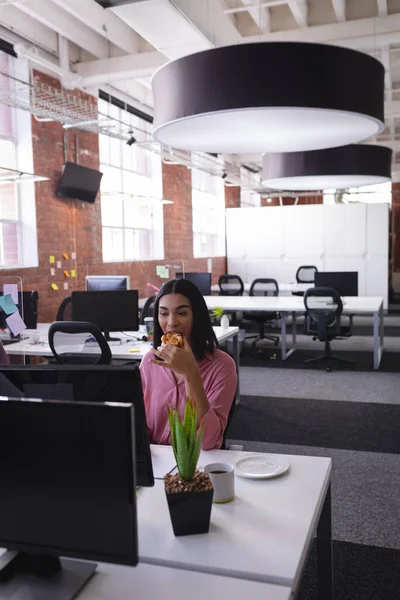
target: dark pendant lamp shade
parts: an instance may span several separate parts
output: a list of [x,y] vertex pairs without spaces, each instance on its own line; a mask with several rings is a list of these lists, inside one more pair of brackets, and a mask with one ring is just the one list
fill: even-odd
[[376,135],[384,129],[384,67],[378,60],[358,51],[329,45],[291,42],[265,42],[217,48],[189,55],[170,62],[159,69],[152,78],[154,105],[154,138],[162,144],[180,149],[218,153],[286,152],[318,149],[344,145],[364,140]]
[[262,185],[269,189],[298,191],[303,190],[319,190],[331,188],[344,189],[387,182],[391,180],[391,169],[392,149],[383,146],[354,144],[346,146],[314,151],[263,154]]

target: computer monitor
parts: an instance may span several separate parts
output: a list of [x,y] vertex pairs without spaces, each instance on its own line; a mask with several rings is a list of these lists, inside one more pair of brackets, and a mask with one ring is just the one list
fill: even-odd
[[[18,299],[17,306],[24,322],[28,329],[37,329],[38,309],[38,291],[18,291]],[[4,311],[0,311],[0,328],[3,329],[7,327],[6,318],[9,316]],[[3,292],[0,292],[0,296],[3,296]]]
[[114,403],[100,404],[94,403],[12,398],[0,398],[0,474],[1,487],[0,502],[0,545],[8,551],[2,556],[0,576],[0,597],[5,598],[73,599],[91,576],[98,565],[78,560],[60,559],[60,556],[87,561],[98,561],[135,566],[138,560],[135,465],[134,408],[129,404]]
[[211,295],[211,273],[206,272],[190,273],[186,272],[184,273],[176,273],[176,279],[186,279],[190,281],[196,285],[202,294],[202,295],[206,296]]
[[329,287],[334,289],[338,292],[340,296],[358,296],[358,272],[315,272],[315,287]]
[[154,481],[146,419],[139,368],[136,364],[124,365],[60,365],[0,365],[0,395],[8,395],[83,402],[96,402],[101,403],[112,402],[131,403],[135,409],[136,470],[137,486],[154,486]]
[[128,290],[126,291],[98,291],[72,292],[72,321],[87,321],[92,323],[98,327],[104,333],[107,340],[119,340],[119,338],[111,338],[108,332],[127,331],[137,331],[139,328],[138,290]]
[[96,199],[103,173],[97,170],[73,163],[69,161],[65,163],[57,189],[57,196],[71,198],[92,203],[94,203]]
[[88,275],[85,279],[85,287],[86,291],[108,291],[119,290],[121,291],[130,289],[130,277],[125,275],[121,276],[96,276]]

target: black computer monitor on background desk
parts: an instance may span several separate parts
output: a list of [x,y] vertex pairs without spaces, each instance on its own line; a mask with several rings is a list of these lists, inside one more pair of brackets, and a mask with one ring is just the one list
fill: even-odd
[[190,272],[186,272],[184,273],[176,273],[176,279],[186,279],[190,281],[196,285],[204,297],[205,296],[211,295],[211,273],[205,272],[192,273]]
[[[0,572],[0,599],[37,598],[41,600],[73,599],[94,573],[97,565],[86,561],[99,561],[134,566],[138,563],[134,428],[134,408],[128,404],[103,404],[2,398],[0,402],[0,477],[1,484],[0,503],[0,546],[7,549]],[[60,559],[60,556],[79,560]]]
[[139,321],[138,290],[129,290],[125,291],[80,291],[72,292],[71,296],[72,300],[72,321],[85,321],[90,322],[97,326],[105,335],[106,339],[110,341],[121,339],[119,338],[110,338],[110,332],[135,331],[139,330]]
[[340,296],[358,296],[358,272],[315,272],[315,287],[329,287],[334,289],[338,292]]
[[111,291],[116,290],[122,291],[130,289],[130,280],[129,276],[125,275],[117,276],[96,276],[88,275],[85,279],[85,287],[86,291]]
[[136,469],[138,486],[153,486],[154,482],[147,426],[139,368],[135,363],[128,365],[0,365],[0,395],[9,395],[11,391],[15,396],[35,397],[47,399],[70,400],[81,402],[111,402],[132,403],[135,409]]

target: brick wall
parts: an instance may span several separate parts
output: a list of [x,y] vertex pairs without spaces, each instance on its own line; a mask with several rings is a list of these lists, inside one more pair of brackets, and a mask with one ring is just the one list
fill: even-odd
[[[131,279],[131,287],[139,290],[139,296],[143,297],[151,294],[147,281],[159,286],[163,281],[156,277],[156,266],[176,257],[184,258],[186,271],[207,271],[207,259],[193,259],[193,250],[191,195],[191,171],[179,165],[163,165],[163,177],[164,197],[175,202],[171,205],[164,205],[164,227],[165,261],[149,261],[114,263],[102,263],[101,215],[99,198],[94,204],[59,198],[55,194],[66,152],[67,159],[76,162],[77,152],[79,165],[99,169],[98,135],[76,130],[64,130],[59,122],[39,122],[32,117],[34,168],[35,173],[48,176],[51,180],[35,183],[39,266],[35,268],[12,270],[2,270],[1,275],[21,276],[25,290],[39,290],[39,321],[53,321],[62,299],[74,290],[83,290],[85,275],[128,274]],[[212,271],[213,283],[217,282],[220,274],[226,271],[226,257],[212,258]],[[53,86],[59,86],[59,81],[35,71],[35,76]],[[64,276],[64,270],[76,270],[77,278]],[[95,103],[96,99],[76,91],[78,96]],[[59,290],[54,292],[51,288],[51,282],[57,283]],[[49,256],[55,256],[55,264],[49,264]],[[55,276],[51,276],[49,268],[55,268]],[[72,252],[76,252],[76,261],[71,258]],[[69,254],[69,260],[63,258],[63,253]],[[57,269],[57,261],[61,261],[61,269]],[[64,283],[68,284],[68,290],[64,290]]]

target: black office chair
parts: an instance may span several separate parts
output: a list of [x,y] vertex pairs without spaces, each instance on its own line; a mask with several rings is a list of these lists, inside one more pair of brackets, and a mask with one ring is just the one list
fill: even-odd
[[57,313],[56,320],[57,322],[64,321],[68,321],[72,320],[72,296],[67,296],[69,297],[64,298],[59,307]]
[[[315,279],[315,275],[318,271],[318,268],[316,266],[308,265],[302,265],[297,269],[296,276],[296,283],[310,283],[311,287],[314,283]],[[304,296],[304,291],[299,291],[297,292],[292,292],[292,295],[299,296]]]
[[[107,341],[97,326],[89,322],[75,321],[58,321],[51,324],[49,330],[48,335],[49,345],[58,364],[110,364],[112,356],[110,348]],[[83,351],[84,346],[86,351]]]
[[341,318],[343,310],[343,304],[340,296],[338,292],[332,288],[324,287],[315,287],[307,290],[304,295],[304,302],[306,310],[304,324],[304,334],[313,336],[313,338],[325,342],[324,354],[304,361],[303,365],[323,362],[327,363],[326,371],[331,372],[331,364],[335,361],[338,363],[354,366],[353,361],[332,355],[330,342],[334,339],[348,337],[352,334],[351,320],[349,327],[341,325]]
[[154,308],[155,300],[156,296],[152,296],[146,299],[146,301],[141,312],[140,320],[140,324],[144,324],[145,323],[144,319],[147,317],[154,317]]
[[[254,350],[256,350],[256,345],[259,340],[268,339],[274,342],[275,346],[277,346],[279,342],[279,336],[269,335],[265,335],[265,325],[275,320],[280,318],[280,313],[268,311],[263,312],[257,311],[245,311],[243,314],[244,319],[259,323],[259,333],[246,336],[245,339],[255,338],[252,345]],[[279,287],[277,281],[274,279],[264,278],[254,279],[251,285],[249,295],[252,296],[279,296]]]
[[219,284],[220,291],[219,295],[226,296],[242,296],[244,291],[244,285],[241,277],[237,275],[224,274],[219,277],[218,285]]

